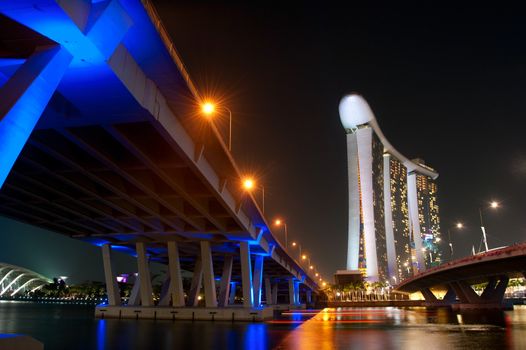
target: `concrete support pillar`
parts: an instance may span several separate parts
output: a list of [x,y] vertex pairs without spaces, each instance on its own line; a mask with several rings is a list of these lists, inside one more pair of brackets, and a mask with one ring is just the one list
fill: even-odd
[[106,288],[108,299],[108,304],[111,306],[115,306],[120,305],[120,291],[117,282],[114,268],[113,267],[111,256],[111,246],[108,244],[104,244],[102,247],[102,251],[104,270],[105,276]]
[[233,305],[235,303],[235,299],[237,283],[235,282],[231,282],[230,290],[229,303],[231,305]]
[[264,259],[264,255],[255,255],[255,262],[253,280],[253,285],[254,305],[257,307],[261,305],[262,297],[261,298],[262,286],[263,267]]
[[277,305],[278,303],[278,283],[275,283],[272,287],[272,303],[273,305]]
[[425,300],[428,302],[434,302],[438,301],[438,300],[431,290],[429,288],[425,288],[421,290],[422,295],[423,295]]
[[443,301],[446,301],[450,303],[454,303],[456,300],[456,296],[455,292],[452,287],[448,287],[448,291],[446,293],[443,298]]
[[248,242],[240,242],[240,249],[241,271],[242,279],[243,299],[243,303],[244,307],[248,308],[252,308],[254,305],[253,299],[252,284],[252,274],[251,265],[250,248]]
[[271,305],[273,304],[272,299],[272,293],[271,286],[271,282],[269,277],[265,277],[264,279],[265,287],[265,296],[266,306]]
[[233,263],[233,255],[226,255],[224,259],[223,269],[220,284],[219,302],[219,306],[223,307],[228,306],[231,282],[232,269]]
[[217,307],[217,298],[216,293],[215,278],[213,268],[213,264],[211,250],[210,241],[201,241],[200,245],[201,247],[201,258],[203,266],[203,274],[205,294],[205,301],[206,307],[212,308]]
[[39,49],[22,64],[13,75],[0,89],[0,188],[1,188],[11,169],[43,112],[71,61],[72,57],[68,51],[60,46]]
[[129,296],[128,303],[129,306],[139,306],[141,302],[140,291],[140,277],[137,273],[135,280],[135,281]]
[[295,305],[296,303],[295,296],[296,298],[295,289],[295,285],[294,280],[291,276],[288,280],[289,294],[289,304],[291,305]]
[[169,290],[171,282],[169,274],[168,274],[165,279],[163,283],[161,288],[160,297],[159,301],[157,305],[160,306],[168,306],[170,302],[171,298],[171,296]]
[[196,260],[193,273],[190,290],[188,296],[188,306],[197,306],[198,302],[198,295],[201,288],[203,274],[202,263],[200,256]]
[[493,295],[495,288],[497,284],[497,278],[495,277],[491,277],[488,282],[488,283],[481,296],[482,299],[491,299],[491,298]]
[[166,294],[163,294],[159,303],[159,305],[165,306],[169,305],[170,298],[172,301],[172,307],[181,307],[185,305],[184,294],[181,270],[180,266],[179,253],[177,243],[178,242],[172,241],[167,242],[169,270],[169,274],[166,281],[167,285],[167,290]]
[[296,305],[297,304],[301,304],[300,295],[300,283],[299,281],[295,281],[294,286],[294,293],[295,297],[294,297]]
[[136,245],[137,256],[138,264],[138,268],[140,280],[140,284],[141,306],[153,306],[153,299],[151,281],[150,273],[146,253],[146,248],[144,242],[137,242]]
[[306,302],[307,304],[311,304],[312,302],[312,292],[311,290],[307,290],[306,293]]
[[461,303],[470,304],[476,304],[480,303],[480,298],[471,287],[470,285],[463,281],[459,281],[455,282],[452,282],[451,285],[458,297]]
[[507,276],[501,276],[499,280],[499,282],[494,289],[493,293],[492,294],[492,300],[501,303],[504,297],[505,292],[509,281],[509,277]]

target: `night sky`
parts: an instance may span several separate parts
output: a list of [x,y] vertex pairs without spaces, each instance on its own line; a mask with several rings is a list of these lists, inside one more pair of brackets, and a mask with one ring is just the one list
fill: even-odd
[[[526,142],[522,128],[526,107],[526,29],[522,12],[515,9],[460,7],[440,8],[438,2],[409,7],[397,2],[396,6],[356,7],[347,10],[319,2],[315,5],[245,4],[222,4],[215,2],[153,1],[189,72],[202,94],[218,100],[233,111],[233,153],[241,169],[254,174],[265,189],[268,219],[280,217],[287,221],[290,240],[298,240],[327,279],[337,269],[345,269],[347,236],[347,184],[345,134],[339,120],[338,102],[346,92],[359,92],[369,102],[386,136],[399,151],[410,158],[420,157],[439,172],[439,200],[443,238],[447,239],[447,229],[460,219],[466,226],[463,231],[451,230],[456,257],[469,254],[472,244],[479,245],[481,235],[477,210],[495,198],[502,204],[498,211],[484,210],[490,248],[526,240],[525,215]],[[65,249],[89,249],[63,241]],[[5,220],[0,229],[5,232]]]

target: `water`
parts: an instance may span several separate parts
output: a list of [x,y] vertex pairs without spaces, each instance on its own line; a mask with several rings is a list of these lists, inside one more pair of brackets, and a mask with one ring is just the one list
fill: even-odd
[[105,319],[93,319],[93,307],[73,305],[43,304],[16,302],[0,302],[0,333],[19,333],[28,334],[43,342],[46,349],[95,349],[99,350],[120,349],[341,349],[495,349],[526,349],[526,307],[520,306],[513,311],[489,313],[468,313],[458,314],[445,309],[411,308],[407,309],[383,308],[328,309],[286,313],[279,319],[263,323],[251,323],[127,320]]

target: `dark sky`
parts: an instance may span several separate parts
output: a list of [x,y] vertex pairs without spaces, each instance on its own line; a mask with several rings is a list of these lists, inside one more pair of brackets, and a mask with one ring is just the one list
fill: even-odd
[[345,266],[347,197],[345,136],[337,111],[339,100],[346,92],[361,92],[371,105],[384,132],[393,145],[408,157],[421,157],[438,170],[439,198],[443,235],[458,219],[465,223],[467,229],[451,232],[457,256],[468,254],[472,244],[479,244],[481,235],[478,220],[478,208],[493,199],[501,201],[502,207],[496,212],[484,211],[490,248],[526,240],[526,231],[524,214],[526,166],[526,140],[523,134],[523,121],[526,111],[526,29],[522,12],[511,8],[439,7],[439,2],[411,6],[407,5],[343,8],[318,2],[314,5],[264,3],[236,4],[221,4],[217,2],[154,2],[191,75],[203,93],[219,97],[233,112],[233,152],[241,168],[258,174],[265,187],[267,212],[271,218],[279,215],[287,220],[290,235],[311,252],[314,260],[326,277]]
[[[337,111],[340,98],[347,92],[360,92],[373,108],[382,129],[392,144],[406,156],[423,158],[439,172],[439,200],[443,233],[459,219],[467,225],[466,230],[451,232],[457,256],[468,254],[473,244],[479,245],[478,208],[494,198],[503,204],[498,212],[484,211],[490,246],[494,247],[526,240],[525,214],[526,140],[522,133],[526,109],[526,28],[522,11],[510,8],[440,7],[443,2],[409,5],[343,8],[319,2],[314,5],[265,3],[232,4],[153,0],[193,79],[203,93],[220,99],[233,113],[233,153],[242,169],[256,173],[266,192],[266,208],[270,219],[279,216],[287,220],[290,239],[298,239],[327,279],[335,270],[346,267],[347,197],[345,136]],[[92,253],[100,263],[99,252],[61,237],[64,248]],[[0,232],[6,235],[23,232],[28,228],[1,221]],[[0,260],[16,259],[10,248],[27,249],[27,243],[13,240],[9,250],[0,253]],[[31,233],[45,238],[40,248],[47,249],[55,245],[51,234],[39,230]],[[60,252],[53,250],[53,259]]]

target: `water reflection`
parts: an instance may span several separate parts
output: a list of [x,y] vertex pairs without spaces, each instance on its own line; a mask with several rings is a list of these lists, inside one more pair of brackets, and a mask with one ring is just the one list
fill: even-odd
[[429,309],[425,308],[344,308],[287,312],[277,319],[263,323],[255,323],[127,320],[108,319],[102,320],[93,318],[93,309],[56,305],[14,304],[0,303],[0,333],[26,333],[44,342],[46,349],[96,349],[100,350],[123,349],[314,349],[477,349],[526,349],[526,307],[516,306],[514,311],[485,313],[470,312],[456,313],[444,308]]
[[[489,312],[472,312],[455,313],[445,308],[428,309],[424,308],[398,309],[400,308],[350,308],[324,309],[316,315],[289,334],[277,348],[282,349],[338,349],[342,348],[371,349],[433,349],[456,348],[471,349],[520,348],[524,343],[525,330],[521,328],[513,330],[511,326],[526,325],[526,310],[517,310],[524,318],[514,323],[507,314],[501,311]],[[520,333],[522,337],[519,345],[514,338],[518,337],[512,333]]]

